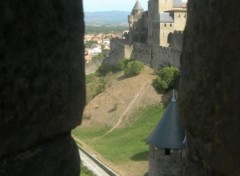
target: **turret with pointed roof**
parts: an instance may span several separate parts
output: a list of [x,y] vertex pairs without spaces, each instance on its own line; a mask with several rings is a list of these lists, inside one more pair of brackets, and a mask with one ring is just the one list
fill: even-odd
[[146,41],[147,33],[147,12],[144,12],[144,10],[141,5],[139,1],[140,0],[137,0],[132,10],[131,15],[128,16],[129,28],[129,43],[137,42],[140,43]]
[[140,0],[137,0],[132,10],[132,13],[131,14],[135,16],[143,13],[144,11],[144,10],[141,5],[139,1]]
[[173,176],[182,176],[183,172],[183,167],[185,160],[186,150],[185,152],[186,145],[185,131],[181,123],[179,118],[178,107],[177,102],[175,96],[175,91],[173,91],[173,95],[172,99],[160,121],[148,139],[148,142],[150,146],[149,159],[149,176],[166,176],[164,175]]
[[141,5],[139,1],[140,0],[137,0],[132,10],[133,11],[143,11],[144,10]]
[[179,118],[178,107],[177,102],[175,98],[175,91],[173,91],[173,96],[171,101],[167,108],[166,112],[164,114],[161,119],[159,123],[148,139],[149,144],[159,148],[168,149],[181,149],[186,147],[184,143],[183,142],[185,138],[185,131],[181,123]]

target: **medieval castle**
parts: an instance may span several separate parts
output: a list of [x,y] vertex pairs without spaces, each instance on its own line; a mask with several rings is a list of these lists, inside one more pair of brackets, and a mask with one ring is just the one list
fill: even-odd
[[124,34],[122,39],[112,39],[111,44],[111,49],[109,58],[107,60],[108,63],[113,64],[117,64],[119,60],[123,58],[140,60],[141,61],[155,69],[162,66],[171,65],[178,67],[180,67],[180,55],[182,48],[183,35],[183,31],[185,27],[187,15],[187,11],[186,6],[181,0],[148,0],[148,11],[144,11],[139,1],[137,0],[133,8],[131,13],[128,17],[129,28],[129,32]]

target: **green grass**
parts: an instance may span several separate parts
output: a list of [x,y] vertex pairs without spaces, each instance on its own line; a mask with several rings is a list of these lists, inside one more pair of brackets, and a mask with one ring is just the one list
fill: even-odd
[[88,102],[92,99],[97,95],[102,92],[105,88],[106,84],[106,79],[104,77],[100,77],[95,73],[91,74],[90,74],[86,76],[86,82],[87,98],[87,102]]
[[97,128],[89,129],[91,128],[86,129],[80,127],[74,130],[73,134],[78,137],[106,158],[116,164],[122,164],[130,160],[137,161],[147,160],[148,153],[148,149],[147,138],[151,133],[156,126],[159,121],[164,109],[162,105],[152,105],[143,109],[132,115],[131,119],[129,123],[125,128],[117,129],[111,133],[99,139],[95,140],[90,140],[100,136],[106,133],[109,129],[108,127],[102,128]]
[[94,176],[96,175],[91,172],[93,171],[91,171],[86,167],[81,164],[80,168],[81,166],[81,171],[80,176]]
[[122,72],[118,72],[114,73],[110,72],[104,76],[98,76],[100,75],[96,72],[91,74],[86,75],[86,87],[87,99],[87,103],[91,101],[94,97],[104,91],[106,87],[111,80],[116,80],[120,75],[121,77]]

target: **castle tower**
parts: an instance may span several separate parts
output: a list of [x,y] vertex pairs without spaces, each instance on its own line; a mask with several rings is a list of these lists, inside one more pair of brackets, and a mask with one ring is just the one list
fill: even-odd
[[149,0],[148,5],[148,44],[158,46],[170,47],[169,39],[172,33],[176,30],[183,31],[185,26],[186,20],[186,9],[183,9],[182,4],[182,0]]
[[131,15],[128,16],[129,28],[130,29],[134,27],[139,20],[143,14],[144,10],[141,5],[139,1],[140,0],[137,0],[132,10]]
[[173,92],[173,96],[172,100],[168,106],[166,111],[162,117],[159,123],[152,133],[148,139],[148,142],[150,146],[149,159],[149,176],[182,176],[183,172],[183,166],[185,159],[186,152],[185,149],[186,148],[185,141],[186,141],[185,136],[185,131],[183,128],[179,119],[178,112],[177,102]]
[[173,0],[159,0],[159,11],[162,12],[169,10],[173,8]]
[[132,10],[131,15],[128,16],[129,30],[129,37],[130,41],[128,42],[132,43],[134,41],[140,42],[141,36],[143,31],[142,31],[144,23],[144,10],[141,5],[139,1],[140,0],[137,0]]
[[136,16],[137,15],[142,15],[142,13],[144,10],[141,5],[139,1],[140,0],[137,0],[132,10],[132,15]]

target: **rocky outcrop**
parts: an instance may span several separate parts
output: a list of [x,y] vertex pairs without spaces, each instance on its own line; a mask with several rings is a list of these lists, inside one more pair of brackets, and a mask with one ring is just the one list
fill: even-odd
[[181,61],[181,70],[180,103],[181,117],[183,117],[187,131],[189,152],[188,163],[185,176],[240,176],[240,121],[239,117],[240,113],[239,103],[240,97],[240,83],[239,79],[240,71],[240,62],[239,58],[240,54],[240,30],[240,13],[238,9],[240,2],[237,0],[224,1],[226,0],[189,0],[188,5],[188,17],[186,29],[184,36],[184,43]]
[[81,117],[85,101],[84,56],[83,40],[84,30],[82,6],[82,2],[78,0],[67,0],[59,1],[53,0],[47,1],[35,0],[37,1],[6,0],[2,0],[0,4],[0,75],[0,176],[21,175],[28,176],[41,175],[48,176],[59,175],[74,175],[79,176],[79,160],[76,147],[70,136],[70,130],[81,123]]

